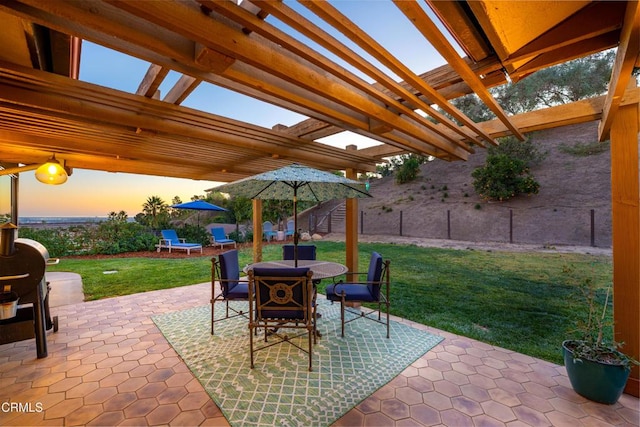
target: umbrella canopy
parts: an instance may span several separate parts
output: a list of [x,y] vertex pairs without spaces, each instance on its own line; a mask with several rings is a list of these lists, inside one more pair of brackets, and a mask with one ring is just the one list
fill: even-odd
[[203,200],[194,200],[196,201],[187,202],[174,205],[171,206],[172,208],[181,209],[202,210],[215,211],[227,211],[227,209],[218,206],[207,202]]
[[297,266],[298,227],[297,222],[297,201],[301,200],[318,202],[335,199],[371,197],[363,183],[330,173],[294,163],[288,166],[249,177],[213,188],[212,190],[252,199],[267,199],[284,200],[293,199],[294,211],[294,259]]
[[[174,205],[170,206],[173,208],[180,209],[185,209],[201,211],[227,211],[227,209],[218,206],[207,202],[203,200],[194,200],[196,201],[187,202]],[[199,212],[198,214],[197,220],[198,222],[198,228],[199,226]]]

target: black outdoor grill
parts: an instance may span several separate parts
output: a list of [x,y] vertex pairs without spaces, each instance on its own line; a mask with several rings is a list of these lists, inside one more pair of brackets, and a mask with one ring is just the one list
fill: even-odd
[[51,320],[48,295],[50,290],[45,278],[45,272],[47,265],[58,263],[50,261],[48,250],[41,244],[33,240],[21,238],[15,239],[16,226],[9,223],[0,227],[0,291],[5,301],[17,298],[15,316],[0,319],[0,344],[18,341],[35,337],[37,354],[38,359],[47,357],[46,330],[53,328],[54,332],[58,330],[58,320],[56,316]]

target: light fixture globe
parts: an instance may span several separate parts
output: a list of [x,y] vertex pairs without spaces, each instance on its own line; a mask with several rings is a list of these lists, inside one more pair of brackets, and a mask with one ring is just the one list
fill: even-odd
[[55,155],[45,163],[36,169],[35,176],[37,180],[43,183],[53,185],[58,185],[62,184],[66,182],[68,177],[67,173],[64,168],[56,158],[55,160]]

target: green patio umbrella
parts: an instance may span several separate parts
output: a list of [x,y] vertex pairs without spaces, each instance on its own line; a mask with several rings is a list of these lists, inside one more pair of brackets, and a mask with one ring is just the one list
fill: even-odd
[[323,171],[294,163],[276,170],[265,172],[214,188],[212,190],[252,199],[265,199],[286,200],[293,199],[294,221],[294,260],[297,267],[297,247],[299,238],[297,220],[297,200],[320,202],[334,199],[372,197],[367,191],[364,183]]

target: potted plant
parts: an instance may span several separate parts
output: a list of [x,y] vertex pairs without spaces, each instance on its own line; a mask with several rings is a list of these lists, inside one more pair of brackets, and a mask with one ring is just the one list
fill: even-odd
[[598,290],[592,279],[588,278],[581,285],[581,290],[586,300],[588,310],[586,319],[578,321],[577,328],[579,335],[578,339],[567,340],[562,343],[565,367],[570,381],[574,391],[590,400],[601,403],[610,404],[617,402],[624,389],[633,364],[640,364],[636,360],[620,351],[621,343],[605,340],[604,335],[605,327],[613,327],[613,323],[607,320],[607,313],[611,291],[611,287],[607,288],[604,304],[601,310],[598,301]]

